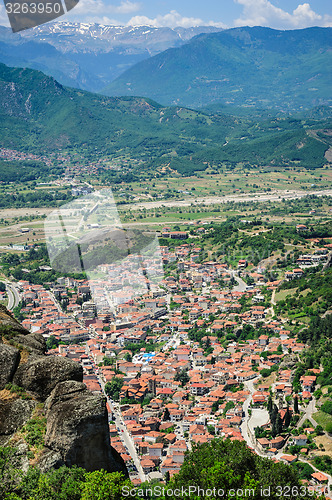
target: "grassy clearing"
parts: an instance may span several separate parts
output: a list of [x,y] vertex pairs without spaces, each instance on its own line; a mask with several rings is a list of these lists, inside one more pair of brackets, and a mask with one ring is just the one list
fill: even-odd
[[297,289],[298,288],[293,288],[291,289],[283,290],[279,291],[275,294],[275,298],[276,302],[283,300],[288,296],[294,294]]
[[326,429],[326,425],[331,422],[332,416],[322,411],[315,412],[312,416],[317,423],[322,426],[325,431]]

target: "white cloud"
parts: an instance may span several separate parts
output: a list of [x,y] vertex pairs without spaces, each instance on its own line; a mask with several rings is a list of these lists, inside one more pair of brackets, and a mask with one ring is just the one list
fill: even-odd
[[168,27],[172,28],[177,27],[184,27],[186,28],[196,26],[207,26],[226,27],[223,23],[219,23],[211,21],[207,22],[199,18],[181,16],[175,9],[164,15],[159,15],[153,19],[146,16],[137,16],[133,17],[129,20],[127,24],[128,26],[133,25],[133,26],[142,25],[158,27]]
[[139,11],[141,7],[141,4],[137,2],[132,2],[129,0],[122,0],[120,4],[116,5],[112,4],[107,4],[102,0],[81,0],[78,4],[66,17],[66,19],[79,21],[83,20],[87,22],[97,22],[103,24],[119,24],[119,22],[113,19],[113,15],[119,14],[121,15],[130,14]]
[[238,4],[243,5],[243,9],[242,16],[234,21],[235,26],[267,26],[273,28],[281,29],[304,28],[312,26],[323,26],[325,27],[332,26],[332,17],[328,15],[320,15],[313,11],[309,3],[300,4],[291,14],[284,10],[274,5],[268,0],[233,0]]
[[132,2],[129,0],[123,0],[119,6],[115,7],[115,8],[114,12],[120,14],[130,14],[134,12],[136,12],[141,9],[141,4],[137,2]]

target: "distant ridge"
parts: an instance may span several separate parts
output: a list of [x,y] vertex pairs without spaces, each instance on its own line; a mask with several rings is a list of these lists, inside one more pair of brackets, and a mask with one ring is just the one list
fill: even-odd
[[[138,179],[142,170],[169,168],[183,174],[189,174],[212,166],[217,169],[244,163],[255,168],[260,165],[282,168],[316,168],[328,164],[326,153],[332,146],[330,107],[320,107],[310,111],[312,117],[308,118],[304,112],[296,117],[264,115],[260,112],[256,116],[235,116],[220,113],[210,114],[177,106],[165,107],[150,99],[143,97],[108,97],[62,86],[55,79],[33,69],[10,68],[0,63],[0,147],[40,152],[45,151],[56,151],[74,148],[89,159],[100,158],[101,154],[126,157],[135,160]],[[8,178],[11,169],[12,180],[19,177],[22,164],[9,164],[3,161],[0,165],[0,179]],[[30,165],[28,173],[32,173]]]
[[263,108],[274,108],[284,111],[293,111],[332,103],[331,83],[332,79],[332,28],[310,28],[301,30],[283,31],[260,27],[244,27],[226,30],[216,33],[199,35],[180,47],[169,49],[147,60],[140,62],[122,74],[103,91],[107,95],[142,95],[152,98],[165,105],[182,105],[196,108],[218,103],[223,105],[248,106],[255,106]]
[[30,30],[13,35],[10,29],[0,26],[0,61],[10,66],[25,67],[40,70],[58,80],[61,84],[96,92],[103,88],[128,68],[139,62],[171,47],[179,46],[198,34],[220,31],[220,28],[213,27],[169,28],[159,28],[148,26],[115,26],[90,23],[55,22],[45,24]]

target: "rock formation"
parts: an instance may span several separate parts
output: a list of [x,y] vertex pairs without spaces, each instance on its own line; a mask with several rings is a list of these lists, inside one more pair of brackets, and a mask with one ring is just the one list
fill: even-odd
[[46,429],[44,439],[44,446],[38,455],[36,463],[43,471],[53,467],[78,465],[90,471],[99,469],[103,469],[109,472],[118,471],[128,476],[126,467],[120,455],[110,446],[106,400],[102,395],[96,395],[90,392],[83,383],[83,370],[79,364],[67,358],[46,355],[46,344],[42,335],[28,332],[12,317],[4,307],[0,307],[0,445],[9,444],[14,440],[20,443],[24,438],[20,432],[22,428],[33,416],[37,409],[46,417]]

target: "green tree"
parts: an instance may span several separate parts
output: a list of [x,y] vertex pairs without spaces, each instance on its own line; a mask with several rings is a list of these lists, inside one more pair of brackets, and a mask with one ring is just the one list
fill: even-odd
[[299,412],[298,398],[297,394],[294,399],[294,413],[296,414],[300,413]]
[[282,422],[282,420],[280,414],[278,413],[276,420],[276,431],[278,435],[281,434],[283,425]]
[[329,401],[326,401],[322,404],[321,409],[324,412],[330,414],[328,415],[332,415],[332,400],[327,400]]
[[111,382],[107,382],[105,385],[105,393],[111,398],[117,401],[119,400],[120,392],[122,388],[123,384],[123,379],[120,377],[114,377]]
[[169,421],[170,419],[170,413],[168,408],[166,407],[164,412],[163,419],[165,421]]
[[291,415],[289,407],[287,405],[287,407],[284,419],[284,424],[285,428],[288,428],[290,424],[291,420]]
[[14,493],[23,473],[20,469],[20,461],[15,448],[9,447],[0,447],[0,498],[5,498],[7,494]]
[[40,473],[32,469],[27,474],[20,485],[19,490],[22,494],[22,498],[37,500],[80,500],[86,473],[84,469],[75,466],[71,468],[63,466],[56,470],[51,470],[45,473]]
[[103,362],[104,366],[110,366],[114,365],[115,361],[114,358],[109,358],[111,357],[104,356],[103,358]]
[[[103,470],[99,470],[97,471],[86,473],[86,479],[82,493],[81,500],[121,500],[125,498],[122,492],[124,487],[126,487],[130,490],[132,490],[133,486],[130,481],[125,479],[124,475],[120,473],[108,473]],[[130,496],[130,498],[136,498],[131,496]]]
[[[193,445],[192,451],[187,454],[179,473],[174,476],[168,486],[173,491],[178,487],[181,493],[178,497],[173,496],[169,498],[186,498],[185,494],[181,495],[182,486],[184,490],[190,486],[205,489],[223,489],[225,493],[233,489],[252,490],[250,497],[256,500],[266,500],[266,496],[261,491],[270,486],[269,500],[286,499],[286,496],[278,494],[277,486],[281,487],[281,492],[286,486],[299,488],[301,487],[296,470],[288,465],[281,463],[275,463],[268,459],[260,457],[252,452],[244,442],[218,439],[214,439],[212,442],[201,445]],[[249,496],[243,492],[233,496],[238,500]],[[195,492],[190,498],[198,500],[203,497]],[[226,498],[225,494],[218,494],[214,497],[222,500]],[[310,495],[301,490],[305,499],[309,499]]]
[[46,345],[48,350],[54,349],[58,347],[59,343],[59,340],[56,339],[54,335],[51,335],[46,341]]
[[184,369],[180,370],[182,371],[176,373],[174,377],[175,382],[176,381],[180,381],[181,382],[181,386],[183,387],[188,383],[190,379],[188,374],[186,370]]

